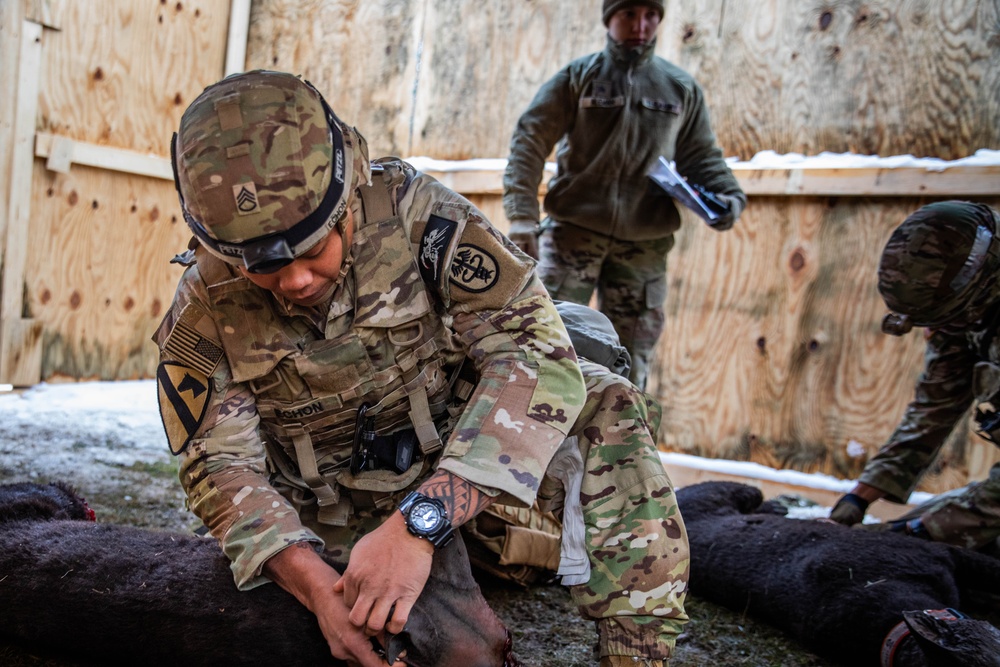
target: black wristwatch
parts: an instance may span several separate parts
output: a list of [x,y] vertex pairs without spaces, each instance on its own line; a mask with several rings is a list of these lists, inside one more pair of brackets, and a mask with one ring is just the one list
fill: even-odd
[[412,491],[404,498],[398,509],[403,514],[407,528],[411,534],[429,541],[436,549],[447,545],[453,538],[454,530],[448,518],[447,511],[442,501],[422,494],[417,491]]

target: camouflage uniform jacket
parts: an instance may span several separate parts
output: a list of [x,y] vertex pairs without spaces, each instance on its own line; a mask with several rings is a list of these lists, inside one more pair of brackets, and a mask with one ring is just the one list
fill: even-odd
[[709,115],[701,88],[689,74],[653,54],[655,40],[640,56],[630,59],[624,48],[609,38],[605,50],[574,60],[543,85],[519,120],[514,133],[504,181],[504,208],[508,219],[539,220],[538,190],[546,158],[557,143],[557,175],[550,181],[543,205],[551,218],[628,242],[670,237],[680,226],[680,217],[673,200],[650,183],[647,175],[660,156],[676,161],[677,169],[691,181],[715,192],[733,195],[745,206],[746,198],[725,162],[710,125]]
[[[989,403],[1000,409],[1000,338],[997,334],[1000,327],[1000,309],[994,309],[965,332],[928,331],[925,357],[925,367],[916,385],[915,398],[908,406],[900,423],[887,442],[867,464],[859,481],[884,491],[893,502],[905,502],[955,427],[975,402],[983,409]],[[981,424],[982,412],[977,412],[977,420]]]
[[[317,477],[343,498],[343,487],[394,491],[409,486],[435,464],[511,504],[531,505],[548,463],[582,408],[586,393],[574,351],[553,304],[535,276],[532,263],[463,198],[403,163],[393,162],[384,171],[395,214],[381,221],[367,219],[361,197],[353,197],[355,233],[349,261],[353,263],[325,313],[289,304],[250,283],[234,269],[202,251],[182,277],[171,308],[154,337],[161,349],[159,380],[161,405],[196,396],[199,383],[208,388],[202,419],[164,420],[172,451],[180,457],[180,478],[192,510],[204,521],[230,558],[237,584],[244,589],[264,582],[260,569],[266,560],[293,542],[321,540],[301,524],[294,505],[271,484],[275,472],[285,472],[283,479]],[[399,476],[381,469],[354,477],[347,471],[359,405],[369,402],[379,435],[407,427],[412,414],[429,411],[445,439],[443,450]],[[480,378],[465,409],[457,399],[455,376],[464,359],[471,360]]]

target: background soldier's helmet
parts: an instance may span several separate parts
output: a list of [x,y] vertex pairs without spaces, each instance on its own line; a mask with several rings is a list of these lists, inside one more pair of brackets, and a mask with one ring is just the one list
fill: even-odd
[[950,201],[927,205],[910,215],[892,234],[882,254],[878,272],[878,289],[891,313],[882,324],[887,333],[903,334],[912,326],[936,327],[970,324],[980,318],[997,297],[997,272],[1000,267],[1000,243],[995,240],[997,222],[993,211],[987,206],[968,202]]
[[184,219],[207,251],[232,264],[241,264],[254,274],[275,272],[308,250],[345,219],[355,171],[355,153],[364,154],[362,164],[367,168],[366,149],[360,136],[337,118],[316,89],[294,75],[260,70],[231,76],[205,89],[185,111],[172,143],[172,161]]

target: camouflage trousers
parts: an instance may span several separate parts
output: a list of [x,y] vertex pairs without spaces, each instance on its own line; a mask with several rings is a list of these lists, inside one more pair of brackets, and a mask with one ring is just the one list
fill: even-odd
[[901,521],[918,518],[932,540],[972,549],[980,549],[1000,538],[1000,462],[993,465],[986,480],[973,483],[935,497],[897,519]]
[[663,305],[667,293],[666,257],[674,242],[673,237],[636,242],[622,241],[569,224],[546,219],[539,240],[539,276],[553,298],[588,305],[596,288],[597,308],[611,320],[623,346],[628,350],[632,361],[630,380],[639,388],[644,389],[657,342],[663,330],[665,321]]
[[[597,622],[599,655],[639,656],[656,659],[669,659],[678,636],[688,619],[684,609],[690,565],[686,530],[677,505],[672,485],[656,450],[654,438],[660,415],[658,406],[628,382],[599,365],[584,361],[580,362],[587,387],[587,400],[571,434],[576,437],[583,464],[580,498],[590,566],[590,580],[570,587],[571,596],[584,618]],[[320,525],[315,519],[315,511],[306,506],[302,513],[303,522],[325,540],[327,551],[345,563],[355,542],[380,524],[394,508],[354,510],[346,527]],[[541,486],[553,488],[548,477]]]

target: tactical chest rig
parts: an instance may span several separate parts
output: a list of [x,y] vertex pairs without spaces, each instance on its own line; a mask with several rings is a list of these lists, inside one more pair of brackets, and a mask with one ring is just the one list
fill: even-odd
[[[371,187],[359,187],[363,216],[356,216],[351,267],[342,297],[335,297],[334,307],[344,310],[344,316],[331,318],[322,333],[309,318],[284,316],[270,293],[235,275],[230,267],[203,252],[197,257],[219,325],[218,330],[235,382],[245,383],[254,394],[272,477],[272,484],[299,507],[317,501],[319,522],[345,526],[352,507],[389,506],[395,493],[413,484],[437,460],[443,445],[440,433],[451,430],[462,407],[455,394],[469,394],[455,385],[464,354],[453,333],[444,326],[420,277],[407,231],[397,212],[398,203],[409,185],[408,173],[397,160],[373,164]],[[394,448],[408,437],[417,450],[410,466],[350,465],[352,450],[357,464],[357,446]]]

